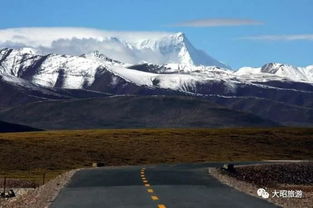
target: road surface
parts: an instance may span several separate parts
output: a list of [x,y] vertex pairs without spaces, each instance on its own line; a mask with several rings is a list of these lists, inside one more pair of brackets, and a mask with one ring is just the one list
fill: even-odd
[[259,208],[275,207],[275,206],[261,199],[247,195],[227,186],[222,184],[208,174],[208,167],[216,167],[222,165],[217,163],[208,163],[204,164],[159,165],[153,166],[140,166],[108,167],[82,170],[76,173],[70,182],[59,194],[52,204],[52,208],[152,208],[207,208],[211,207],[215,208],[222,207],[241,208],[248,207]]

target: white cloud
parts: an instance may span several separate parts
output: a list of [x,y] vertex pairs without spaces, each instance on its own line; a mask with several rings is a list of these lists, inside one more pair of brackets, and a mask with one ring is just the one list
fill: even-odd
[[136,42],[143,39],[151,39],[149,40],[158,39],[169,35],[173,33],[161,32],[155,32],[121,31],[109,31],[87,28],[60,27],[31,27],[29,28],[14,28],[4,29],[0,30],[0,44],[8,41],[26,45],[33,45],[33,47],[43,46],[47,47],[51,46],[52,42],[56,40],[63,39],[70,39],[74,38],[81,39],[87,39],[91,38],[99,41],[103,41],[105,39],[114,37],[122,39],[128,42]]
[[93,52],[97,50],[109,57],[123,62],[134,63],[147,59],[149,61],[157,63],[162,62],[164,57],[160,54],[150,49],[144,49],[138,50],[142,44],[147,44],[151,43],[153,46],[153,42],[172,35],[178,35],[175,33],[160,32],[118,31],[107,31],[87,28],[47,27],[35,28],[13,28],[0,30],[0,48],[18,48],[25,47],[32,48],[43,54],[53,53],[75,55],[79,55]]
[[193,20],[177,23],[170,26],[183,27],[207,27],[226,26],[234,26],[253,25],[260,25],[265,23],[256,20],[246,19],[240,19],[230,18],[228,19],[199,19]]
[[242,37],[238,39],[253,40],[261,40],[278,41],[287,41],[304,40],[309,40],[313,41],[313,34],[295,34],[291,35],[268,35],[254,36]]
[[[0,48],[18,48],[25,47],[35,49],[38,53],[43,54],[55,53],[60,54],[78,55],[87,54],[96,51],[96,50],[110,58],[126,63],[136,63],[147,62],[157,64],[177,63],[182,64],[211,65],[215,65],[224,67],[224,65],[192,46],[182,33],[157,32],[121,31],[105,31],[96,29],[84,28],[74,28],[46,27],[38,28],[18,28],[4,29],[0,30]],[[188,52],[184,47],[186,43]]]

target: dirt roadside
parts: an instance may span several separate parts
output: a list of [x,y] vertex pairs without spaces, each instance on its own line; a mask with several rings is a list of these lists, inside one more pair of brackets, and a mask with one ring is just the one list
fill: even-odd
[[77,168],[76,170],[72,170],[56,177],[56,178],[41,186],[33,190],[31,190],[24,194],[14,198],[8,199],[2,199],[2,201],[0,201],[0,208],[47,208],[51,204],[58,194],[61,189],[69,182],[71,178],[78,170]]
[[[279,164],[270,164],[248,165],[235,167],[236,172],[229,172],[221,169],[209,168],[209,174],[216,178],[221,182],[249,195],[260,198],[263,198],[257,194],[257,190],[261,188],[265,189],[269,193],[269,197],[266,200],[281,207],[288,208],[313,208],[313,181],[312,172],[313,164],[311,163],[283,163]],[[297,191],[301,191],[301,197]],[[276,196],[274,193],[278,192]],[[280,192],[284,194],[282,196]]]

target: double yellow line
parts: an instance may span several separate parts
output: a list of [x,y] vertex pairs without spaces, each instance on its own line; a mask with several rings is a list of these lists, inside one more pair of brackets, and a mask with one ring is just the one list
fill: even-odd
[[[155,201],[159,200],[159,198],[155,193],[148,181],[148,180],[145,175],[145,168],[141,168],[140,172],[140,176],[142,180],[144,185],[147,189],[147,192],[151,194],[151,198],[154,202]],[[167,207],[163,204],[158,204],[158,208],[165,208]]]

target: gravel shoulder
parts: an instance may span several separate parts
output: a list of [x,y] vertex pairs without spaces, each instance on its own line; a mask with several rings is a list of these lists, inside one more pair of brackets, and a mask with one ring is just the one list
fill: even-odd
[[[277,205],[278,206],[286,208],[313,208],[313,162],[308,162],[306,163],[291,163],[269,164],[248,165],[242,166],[236,166],[234,172],[226,171],[222,169],[210,168],[208,173],[223,183],[232,187],[240,191],[256,197],[262,198],[257,195],[257,190],[260,188],[264,188],[269,194],[269,198],[265,199],[266,200]],[[279,192],[284,190],[289,191],[295,191],[302,190],[302,197],[289,197],[277,196],[273,197],[275,191]]]
[[56,177],[56,178],[41,186],[35,189],[28,191],[24,194],[14,198],[3,200],[5,199],[0,199],[0,208],[48,208],[58,194],[61,189],[69,182],[71,178],[78,170],[77,168],[76,170],[72,170]]

